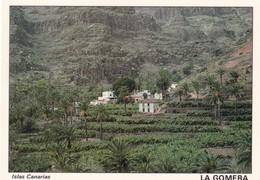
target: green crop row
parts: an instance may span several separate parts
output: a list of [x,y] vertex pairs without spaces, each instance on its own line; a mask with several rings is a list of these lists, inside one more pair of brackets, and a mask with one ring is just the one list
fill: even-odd
[[[241,108],[237,110],[237,111],[236,113],[235,109],[223,109],[222,107],[221,111],[221,115],[224,116],[241,115],[251,115],[252,113],[252,109],[250,108]],[[209,117],[214,115],[213,111],[211,110],[188,110],[187,112],[187,116],[200,117]]]
[[[179,102],[181,101],[175,101],[175,100],[167,103],[168,106],[171,107],[198,107],[196,106],[208,108],[213,107],[213,105],[208,102],[210,101],[198,101],[200,102],[192,101],[185,101]],[[237,104],[237,108],[251,108],[252,106],[252,101],[248,100],[249,101],[238,101]],[[221,106],[224,108],[234,108],[235,106],[235,101],[225,101]]]
[[230,128],[239,129],[246,129],[244,130],[252,129],[252,122],[232,122],[230,126]]
[[221,112],[222,116],[226,116],[237,115],[251,115],[252,113],[252,108],[241,108],[239,109],[238,109],[236,113],[235,109],[222,109]]
[[180,117],[173,117],[169,119],[170,118],[138,118],[140,119],[134,118],[123,118],[117,119],[117,122],[121,124],[166,124],[185,125],[217,125],[217,122],[212,120],[212,118],[207,118],[209,117],[203,118],[192,118],[184,116]]
[[207,110],[188,110],[187,112],[187,116],[202,117],[208,117],[213,115],[211,111]]
[[193,101],[181,101],[183,102],[177,101],[171,101],[166,104],[170,107],[198,107],[196,106],[203,107],[211,107],[212,105],[210,103],[202,101],[197,102]]
[[[252,108],[252,101],[238,101],[237,104],[237,108]],[[226,101],[228,102],[224,102],[221,106],[221,107],[226,109],[229,108],[235,108],[235,102],[233,101]]]
[[97,150],[106,149],[107,145],[108,144],[104,141],[90,141],[86,142],[76,142],[73,146],[73,151],[76,152],[86,151],[93,150]]
[[226,116],[224,117],[225,121],[252,121],[252,115],[239,115],[235,116]]
[[45,151],[47,150],[46,146],[39,144],[18,144],[14,146],[13,149],[19,151],[20,153],[33,152],[38,152]]
[[19,154],[12,156],[9,160],[9,171],[12,172],[47,172],[51,170],[51,162],[52,160],[50,154],[43,152],[45,153],[40,152],[37,152],[33,153],[28,154],[30,155],[20,154],[19,156]]
[[241,137],[241,134],[244,134],[242,133],[249,130],[241,130],[229,129],[224,132],[220,133],[219,132],[205,133],[199,133],[197,136],[196,140],[202,144],[202,147],[228,147],[233,146],[231,147],[237,146],[239,145]]
[[191,135],[177,134],[169,134],[163,135],[165,134],[144,134],[140,135],[119,135],[115,137],[114,138],[114,139],[122,141],[125,141],[129,143],[138,145],[143,144],[151,144],[166,143],[175,142],[176,144],[177,140],[179,143],[189,143],[192,141],[192,137]]
[[[210,125],[196,126],[179,125],[165,124],[157,124],[153,125],[149,124],[141,125],[131,125],[112,123],[103,123],[102,127],[103,131],[103,132],[110,133],[135,133],[154,132],[172,132],[170,133],[177,132],[219,132],[222,130],[221,127],[217,126]],[[100,127],[100,123],[91,123],[88,125],[88,129],[99,131]]]

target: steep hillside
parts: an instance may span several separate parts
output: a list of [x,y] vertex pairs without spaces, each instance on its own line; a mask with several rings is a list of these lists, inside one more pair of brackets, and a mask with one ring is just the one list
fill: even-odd
[[[129,75],[136,78],[147,74],[152,68],[155,72],[162,67],[177,71],[186,63],[192,63],[198,65],[198,73],[209,66],[207,64],[217,61],[228,63],[233,56],[231,53],[252,37],[252,9],[248,8],[144,8],[122,7],[11,7],[10,20],[10,77],[13,78],[25,76],[32,79],[46,78],[59,80],[67,84],[84,85],[94,83],[112,83],[118,76]],[[245,58],[246,65],[250,66],[251,58]],[[247,53],[252,55],[252,51]]]

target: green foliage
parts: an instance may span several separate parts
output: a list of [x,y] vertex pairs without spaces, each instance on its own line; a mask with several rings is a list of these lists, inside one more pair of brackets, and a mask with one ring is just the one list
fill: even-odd
[[235,109],[225,109],[221,110],[222,115],[225,116],[229,116],[234,115],[232,116],[237,115],[244,115],[242,116],[247,115],[251,115],[252,113],[252,109],[250,108],[239,108],[239,112],[238,110],[237,113]]
[[123,77],[121,78],[116,81],[115,82],[113,85],[112,89],[114,90],[115,94],[115,95],[119,96],[120,94],[120,90],[121,88],[121,91],[123,86],[126,90],[127,88],[127,93],[131,93],[136,87],[136,83],[135,82],[132,78],[128,77]]
[[239,141],[240,140],[239,146],[237,152],[236,157],[238,165],[241,165],[245,167],[245,171],[248,172],[250,172],[252,167],[252,138],[251,133],[245,133],[240,137]]
[[133,160],[131,156],[131,151],[129,144],[123,141],[112,141],[112,142],[108,144],[108,152],[105,154],[104,159],[102,162],[107,172],[125,173],[130,172],[131,166],[131,164]]
[[49,172],[51,169],[51,159],[49,155],[49,154],[44,153],[40,152],[34,152],[36,153],[25,154],[21,154],[17,155],[10,160],[9,163],[9,171],[12,172]]
[[[237,108],[252,108],[252,101],[240,101],[238,102],[237,103]],[[222,104],[222,108],[227,109],[234,108],[235,104],[235,102],[233,101],[226,101]]]
[[177,171],[176,166],[176,162],[174,162],[174,159],[172,154],[166,154],[168,153],[164,154],[160,157],[160,158],[156,165],[156,169],[155,171],[159,173],[176,173]]
[[167,105],[170,107],[180,107],[180,106],[184,108],[187,107],[187,108],[190,107],[197,107],[197,105],[199,105],[199,107],[209,108],[212,107],[210,103],[207,101],[198,101],[198,104],[196,102],[189,100],[180,102],[175,100],[174,100],[167,102]]
[[228,74],[229,78],[230,78],[228,82],[228,84],[234,84],[238,82],[238,79],[240,75],[239,76],[238,72],[234,71],[230,71]]
[[171,84],[170,73],[169,71],[165,69],[161,69],[158,73],[156,80],[156,85],[159,90],[161,90],[164,98],[166,97],[167,90],[170,86]]
[[198,172],[201,173],[211,173],[218,172],[220,169],[223,172],[224,169],[227,169],[226,165],[221,163],[220,159],[222,158],[221,156],[217,156],[213,154],[206,151],[205,152],[201,154],[198,156],[198,160],[196,164],[198,168]]
[[100,139],[104,138],[103,137],[103,120],[108,117],[109,117],[109,114],[105,106],[101,104],[99,104],[98,106],[97,104],[95,111],[96,118],[99,122],[100,126],[99,130],[100,128]]
[[89,141],[87,142],[76,142],[73,149],[73,152],[80,152],[84,151],[97,150],[107,149],[107,142],[101,141],[92,141],[94,142]]
[[19,144],[17,145],[12,149],[16,150],[20,153],[35,152],[37,152],[46,151],[46,147],[42,146],[44,145],[32,144]]
[[177,135],[170,134],[166,134],[154,133],[150,134],[151,133],[147,134],[129,135],[124,135],[116,136],[114,139],[122,141],[125,141],[129,143],[137,145],[146,144],[161,144],[167,143],[185,144],[194,140],[191,139],[193,139],[192,135],[182,134],[175,134]]
[[[226,101],[221,104],[221,114],[226,126],[219,126],[217,121],[212,121],[212,110],[213,104],[205,100],[195,102],[195,101],[187,99],[181,102],[175,100],[167,103],[170,108],[194,109],[198,106],[203,110],[188,110],[185,114],[161,117],[131,117],[132,114],[137,112],[138,108],[137,104],[128,104],[126,113],[123,109],[124,104],[112,104],[97,106],[89,106],[89,99],[77,94],[72,88],[66,92],[62,90],[56,94],[58,90],[45,83],[39,83],[30,87],[20,86],[24,90],[13,91],[12,100],[19,103],[10,107],[10,114],[11,120],[10,149],[12,158],[10,158],[10,171],[27,172],[45,171],[64,172],[126,172],[151,173],[178,172],[183,173],[214,172],[229,172],[223,164],[238,167],[230,172],[250,172],[251,167],[249,161],[251,153],[248,145],[242,146],[243,139],[241,134],[250,132],[252,125],[252,101]],[[217,159],[215,155],[204,154],[204,148],[213,148],[229,147],[238,149],[236,157]],[[73,102],[81,98],[78,110],[80,117],[76,119],[73,109]],[[70,120],[71,114],[75,120],[72,126],[66,121],[59,120],[65,118],[65,113]],[[207,86],[215,93],[214,81]],[[189,84],[187,88],[182,88],[182,96],[189,90]],[[37,152],[48,160],[41,163],[37,161],[43,161],[43,157],[38,157]],[[39,125],[42,119],[46,120],[45,127]],[[33,97],[42,91],[45,96]],[[23,94],[26,98],[17,98],[17,94]],[[29,157],[26,162],[23,156]],[[59,107],[54,112],[53,107]],[[234,111],[235,104],[238,110]],[[40,164],[34,167],[33,163]],[[26,134],[20,134],[22,130]],[[209,160],[213,163],[205,163]],[[100,134],[104,132],[104,137]],[[85,141],[85,137],[90,138]],[[24,162],[29,163],[24,166]],[[110,142],[119,142],[114,144]]]
[[240,115],[236,117],[234,116],[225,116],[224,119],[226,121],[252,121],[252,115]]
[[147,154],[144,152],[142,151],[134,157],[134,164],[133,166],[134,172],[147,173],[155,172],[154,171],[154,162],[153,164],[154,159],[151,154],[152,153]]
[[58,141],[60,142],[50,144],[49,148],[52,154],[51,155],[52,159],[53,171],[56,172],[81,172],[82,170],[80,165],[78,164],[79,156],[75,154],[71,154],[67,146],[67,142],[65,140],[63,141]]
[[208,117],[212,116],[212,112],[207,110],[188,110],[187,112],[187,116],[202,117]]
[[[110,133],[135,133],[156,132],[168,132],[172,133],[183,132],[220,132],[221,128],[217,126],[213,126],[214,123],[206,123],[211,125],[194,126],[185,125],[189,123],[190,122],[185,122],[177,124],[149,124],[134,124],[130,125],[122,124],[118,124],[106,122],[102,124],[102,128],[103,132]],[[101,126],[97,123],[90,123],[89,125],[89,129],[94,130],[98,130]],[[192,122],[194,123],[192,124],[200,124],[198,123]]]
[[44,137],[46,145],[52,142],[56,142],[65,141],[67,142],[67,147],[70,148],[72,147],[72,141],[75,140],[76,136],[76,126],[74,125],[53,125],[53,126],[45,130],[44,135]]
[[24,133],[30,133],[39,132],[40,130],[39,126],[38,126],[34,120],[30,119],[28,119],[22,127],[21,132]]
[[242,130],[240,129],[248,130],[252,129],[252,122],[231,122],[230,128],[235,129]]
[[186,64],[182,69],[183,74],[186,75],[190,75],[193,68],[193,65],[191,64]]
[[233,147],[238,145],[239,143],[240,135],[246,130],[235,130],[230,129],[226,131],[224,131],[221,133],[217,132],[207,133],[202,133],[198,134],[197,139],[200,143],[201,143],[202,147]]

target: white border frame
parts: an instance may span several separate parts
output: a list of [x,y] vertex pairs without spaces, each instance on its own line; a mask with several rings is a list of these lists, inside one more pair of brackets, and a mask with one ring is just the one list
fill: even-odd
[[[0,107],[0,133],[0,178],[4,180],[12,179],[12,175],[17,174],[26,175],[30,173],[8,173],[8,110],[9,68],[9,6],[24,6],[22,5],[39,6],[153,6],[157,7],[162,6],[194,6],[209,7],[213,6],[222,7],[253,7],[253,66],[253,124],[252,139],[253,155],[252,174],[246,174],[249,180],[260,180],[260,134],[258,130],[260,126],[260,113],[257,112],[260,106],[260,98],[256,96],[260,91],[260,87],[257,83],[258,80],[260,67],[260,50],[259,39],[260,25],[259,21],[260,13],[260,0],[184,0],[177,2],[170,2],[174,0],[166,0],[162,1],[154,0],[133,0],[129,1],[121,0],[76,0],[78,1],[66,0],[62,1],[54,0],[3,0],[1,3],[0,15],[2,21],[0,21],[1,27],[0,31],[1,37],[1,47],[0,51],[1,59],[0,71],[1,83],[0,90],[1,94],[0,99],[1,106]],[[52,180],[57,180],[62,179],[69,180],[75,178],[79,180],[84,179],[105,179],[109,180],[120,179],[142,179],[146,178],[153,179],[163,179],[167,180],[180,179],[184,180],[188,179],[197,180],[201,180],[201,175],[205,176],[207,174],[129,174],[83,173],[34,173],[40,175],[44,174],[46,175],[50,175]],[[211,178],[211,180],[214,174],[208,174]]]

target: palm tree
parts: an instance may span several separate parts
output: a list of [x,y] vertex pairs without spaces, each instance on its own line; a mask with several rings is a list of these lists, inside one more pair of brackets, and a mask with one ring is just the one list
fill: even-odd
[[161,69],[158,73],[156,80],[156,85],[158,88],[159,89],[162,91],[163,97],[164,98],[168,99],[167,98],[167,90],[170,86],[172,84],[170,84],[171,82],[170,75],[169,71],[165,69]]
[[223,100],[221,85],[217,82],[216,81],[213,85],[212,83],[212,88],[210,90],[210,94],[215,107],[215,119],[219,119],[219,124],[221,124],[221,103]]
[[240,145],[237,151],[236,156],[237,161],[238,165],[243,165],[247,171],[251,171],[252,163],[252,138],[250,133],[243,133],[241,137],[239,145]]
[[55,105],[60,99],[61,98],[60,93],[54,86],[52,86],[49,88],[50,92],[49,96],[50,98],[50,105],[52,106],[52,110],[54,113],[55,109]]
[[64,125],[54,125],[49,128],[45,130],[44,134],[44,138],[47,146],[49,142],[53,142],[58,143],[56,142],[66,141],[67,143],[67,148],[70,149],[71,149],[72,145],[72,141],[76,138],[76,126],[74,125],[66,125],[62,124]]
[[213,75],[208,75],[204,78],[204,82],[208,87],[209,85],[209,89],[211,89],[215,83],[215,79]]
[[103,120],[109,116],[107,111],[104,105],[103,104],[99,104],[98,106],[97,104],[95,111],[97,120],[100,122],[100,137],[101,141],[103,137],[103,133],[102,130],[103,132],[102,126],[103,124]]
[[229,84],[233,84],[238,82],[238,79],[240,75],[235,71],[230,71],[228,75],[229,75],[230,78],[229,83]]
[[62,129],[61,135],[63,139],[66,139],[68,144],[67,145],[68,149],[71,149],[72,145],[72,141],[74,140],[76,136],[75,137],[76,130],[76,126],[72,125],[69,126],[65,125],[63,125],[61,131]]
[[186,82],[181,85],[181,89],[182,89],[185,96],[187,96],[189,91],[189,86],[187,82]]
[[182,96],[184,93],[182,88],[177,88],[177,91],[175,92],[178,97],[179,95],[179,101],[182,102]]
[[217,69],[216,73],[219,75],[220,79],[221,86],[223,86],[223,75],[227,72],[221,67],[218,69]]
[[49,118],[52,112],[52,110],[48,107],[50,106],[43,106],[42,111],[43,117],[47,123],[48,125],[49,123]]
[[88,101],[84,101],[79,104],[80,111],[80,115],[84,117],[85,125],[85,135],[86,141],[88,141],[87,126],[87,119],[88,113],[89,103]]
[[68,154],[66,146],[66,140],[55,143],[52,143],[49,148],[50,149],[52,153],[53,165],[54,171],[62,172],[66,172],[66,171],[68,167],[69,161]]
[[196,164],[198,168],[199,169],[197,169],[199,173],[212,173],[216,172],[220,170],[224,170],[228,168],[227,167],[225,164],[220,164],[220,159],[224,157],[220,156],[217,156],[211,153],[208,153],[206,150],[204,153],[200,154],[198,158],[198,162]]
[[179,96],[180,103],[182,100],[182,96],[185,95],[187,96],[189,89],[189,87],[187,83],[186,82],[177,87],[177,91],[174,93],[178,96]]
[[201,83],[199,81],[195,80],[191,82],[194,89],[196,93],[196,96],[197,108],[199,108],[199,103],[198,101],[199,97],[199,91],[201,88]]
[[60,105],[62,109],[64,117],[64,124],[67,124],[68,122],[68,117],[70,110],[70,105],[71,105],[69,100],[64,94],[65,97],[62,98],[60,102],[61,104]]
[[74,89],[71,94],[71,100],[73,104],[73,114],[77,113],[76,112],[76,103],[79,97],[80,91],[78,88],[76,89]]
[[209,88],[209,96],[211,101],[214,105],[214,117],[215,119],[219,119],[219,124],[221,124],[221,103],[223,100],[222,90],[222,86],[216,81],[215,81],[213,76],[211,75],[207,75],[204,80],[207,85]]
[[143,153],[139,155],[135,158],[135,168],[137,172],[144,173],[153,172],[154,168],[152,163],[154,160],[151,155],[152,154],[145,154]]
[[123,87],[120,87],[118,91],[119,91],[119,97],[121,97],[123,99],[124,103],[124,108],[126,114],[126,99],[125,95],[126,97],[129,93],[129,91],[127,87],[125,86],[121,86]]
[[172,154],[164,154],[159,160],[157,164],[156,165],[156,171],[159,173],[176,173],[177,171]]
[[244,87],[237,85],[239,84],[231,84],[227,86],[227,91],[229,94],[229,96],[231,96],[235,97],[235,119],[237,116],[237,103],[239,98],[243,98],[242,92],[242,88]]
[[133,159],[131,155],[131,151],[130,145],[126,142],[118,140],[115,140],[108,144],[108,152],[105,154],[104,159],[102,162],[107,170],[110,172],[125,173],[131,172],[130,171],[130,165],[133,161]]

